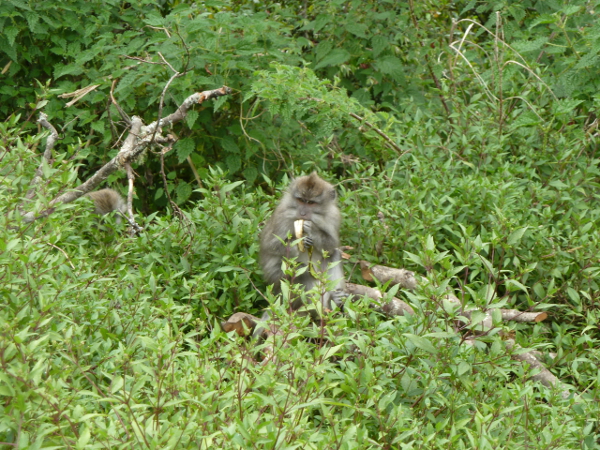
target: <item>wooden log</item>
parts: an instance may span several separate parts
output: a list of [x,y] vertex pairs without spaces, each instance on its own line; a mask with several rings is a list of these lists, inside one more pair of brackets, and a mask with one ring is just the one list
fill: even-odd
[[[526,312],[513,309],[500,309],[501,317],[503,321],[532,322],[540,322],[544,320],[549,316],[544,312]],[[487,329],[491,329],[492,321],[492,315],[495,308],[485,309],[486,317],[484,320],[490,322],[486,325]],[[447,294],[444,299],[462,308],[462,302],[455,296],[451,294]],[[459,313],[471,320],[471,313],[476,309],[471,309],[469,310],[463,310]]]
[[545,312],[525,312],[517,310],[511,309],[500,309],[503,321],[529,322],[540,322],[546,319],[549,315]]
[[[386,314],[391,316],[402,315],[415,315],[413,308],[405,302],[395,297],[388,302],[378,307]],[[383,300],[384,296],[380,290],[366,286],[354,284],[355,283],[346,283],[345,292],[352,296],[361,297],[366,295],[368,297],[379,302]]]
[[[538,381],[543,385],[547,387],[558,387],[562,388],[561,395],[562,399],[567,399],[571,394],[561,381],[547,369],[544,365],[536,356],[537,351],[531,350],[523,353],[513,353],[511,356],[512,359],[528,364],[533,369],[539,370],[539,372],[531,376],[531,380]],[[506,345],[509,350],[518,350],[521,348],[512,340],[507,340]]]
[[399,269],[378,265],[372,265],[364,260],[360,262],[361,271],[363,278],[367,281],[371,282],[375,279],[382,283],[390,281],[392,285],[399,284],[401,287],[409,289],[415,289],[418,284],[413,272],[405,269]]
[[380,290],[366,286],[352,283],[346,283],[345,292],[351,295],[361,297],[365,295],[372,299],[376,300],[380,300],[384,297]]
[[222,329],[226,332],[235,331],[240,336],[246,336],[251,335],[255,327],[259,320],[258,318],[252,315],[245,313],[241,312],[237,312],[232,315],[226,322],[222,322],[221,325]]
[[[485,315],[483,319],[474,326],[471,330],[476,333],[480,335],[490,331],[493,327],[493,323],[492,316],[489,311],[484,311]],[[466,310],[462,310],[462,303],[455,295],[449,294],[443,298],[452,304],[458,306],[460,315],[471,321],[472,317],[472,313],[476,311],[475,309]]]

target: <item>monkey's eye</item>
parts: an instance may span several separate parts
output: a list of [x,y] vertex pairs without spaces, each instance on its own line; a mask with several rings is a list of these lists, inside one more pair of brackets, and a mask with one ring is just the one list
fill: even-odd
[[305,203],[309,205],[315,204],[316,202],[311,200],[307,200]]

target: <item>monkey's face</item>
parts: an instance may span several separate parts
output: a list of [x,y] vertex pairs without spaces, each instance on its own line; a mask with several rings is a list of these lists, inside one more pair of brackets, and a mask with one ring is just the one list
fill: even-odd
[[295,220],[301,220],[313,221],[313,216],[322,214],[333,206],[335,208],[336,193],[332,186],[319,177],[314,171],[311,175],[298,178],[292,185],[291,192],[294,204],[296,215]]
[[296,219],[308,220],[312,220],[313,212],[317,204],[314,200],[312,200],[301,198],[295,198],[297,215]]
[[333,189],[323,190],[317,193],[313,192],[309,195],[301,189],[298,189],[294,192],[293,199],[295,206],[296,215],[295,220],[303,219],[302,220],[312,221],[315,216],[322,215],[331,208],[335,208],[336,193]]

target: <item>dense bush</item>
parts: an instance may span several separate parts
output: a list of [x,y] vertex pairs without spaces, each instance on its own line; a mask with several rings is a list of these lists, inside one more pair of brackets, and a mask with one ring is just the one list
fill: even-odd
[[[600,448],[598,295],[599,207],[596,104],[597,26],[594,2],[244,2],[208,2],[189,5],[178,2],[29,2],[9,0],[0,4],[0,111],[8,117],[0,125],[0,297],[0,445],[15,448],[378,448],[429,449]],[[261,278],[257,262],[257,235],[290,176],[315,169],[336,185],[343,214],[342,241],[353,248],[345,269],[350,280],[361,283],[357,260],[408,268],[429,279],[413,292],[397,293],[414,306],[415,316],[389,319],[375,312],[366,301],[353,302],[323,325],[281,313],[284,334],[276,339],[276,362],[257,365],[253,344],[221,331],[218,323],[236,311],[256,313],[274,300]],[[181,139],[166,160],[166,188],[158,174],[159,163],[152,153],[136,167],[137,208],[144,232],[133,238],[110,217],[94,217],[87,199],[58,207],[54,214],[24,226],[20,218],[25,211],[40,210],[58,193],[75,186],[115,153],[124,125],[107,99],[114,79],[116,100],[129,113],[156,120],[160,95],[173,72],[166,64],[146,64],[125,55],[163,63],[158,51],[178,72],[189,71],[169,85],[163,115],[193,91],[229,85],[236,94],[196,109],[173,131]],[[547,310],[550,318],[539,324],[502,323],[469,347],[455,325],[456,314],[440,300],[449,289],[469,306]],[[557,354],[547,365],[572,393],[569,399],[528,379],[531,373],[505,349],[507,335],[524,347]],[[23,203],[45,139],[33,126],[34,107],[43,108],[62,136],[32,202]],[[57,95],[95,84],[100,86],[67,109]],[[169,213],[164,188],[185,209],[183,220]],[[203,179],[199,189],[191,168]],[[121,173],[108,180],[118,186]]]
[[[24,229],[18,227],[16,186],[33,167],[26,145],[35,143],[35,139],[16,140],[3,161],[2,290],[1,393],[5,401],[0,427],[1,440],[36,449],[51,446],[134,446],[235,448],[262,443],[267,447],[346,448],[512,448],[519,447],[594,448],[597,408],[597,301],[592,295],[593,267],[580,257],[593,253],[597,240],[590,228],[586,234],[580,224],[583,211],[569,217],[560,213],[563,202],[554,186],[538,186],[537,196],[548,204],[539,211],[532,207],[526,184],[506,181],[510,168],[494,176],[466,168],[459,162],[406,158],[380,173],[358,166],[339,186],[344,217],[343,242],[356,246],[354,256],[398,266],[405,265],[432,279],[434,284],[407,297],[418,311],[413,318],[386,319],[371,311],[366,303],[349,304],[345,316],[334,316],[324,329],[292,317],[299,329],[286,331],[277,348],[277,362],[263,366],[250,363],[251,344],[220,332],[216,322],[236,310],[253,311],[264,303],[258,291],[266,291],[256,267],[258,225],[273,205],[273,196],[227,181],[217,170],[207,179],[203,199],[188,212],[189,222],[149,216],[142,236],[128,239],[112,220],[90,217],[88,203],[80,201]],[[522,344],[559,352],[552,370],[578,393],[576,404],[530,382],[523,366],[511,360],[498,333],[481,339],[490,347],[465,347],[451,325],[451,317],[433,302],[448,283],[471,304],[546,308],[554,319],[546,324],[501,326]],[[557,245],[573,236],[574,226],[578,231],[577,242],[557,252]],[[561,216],[549,224],[544,211]],[[488,198],[502,199],[491,206],[485,205]],[[375,214],[384,211],[385,225]],[[586,241],[586,249],[572,250]]]

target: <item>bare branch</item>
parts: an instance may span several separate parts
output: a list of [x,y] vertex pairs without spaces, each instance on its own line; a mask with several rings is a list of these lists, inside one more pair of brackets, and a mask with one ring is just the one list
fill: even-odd
[[[186,117],[188,109],[195,104],[203,102],[208,99],[216,98],[231,93],[231,88],[224,86],[221,88],[193,94],[183,101],[176,111],[163,119],[157,120],[145,128],[141,119],[136,116],[132,117],[129,133],[118,154],[86,181],[74,189],[59,196],[51,201],[48,208],[37,216],[32,212],[25,214],[22,219],[24,223],[30,223],[38,218],[47,216],[55,210],[54,206],[59,203],[68,203],[93,190],[111,174],[116,171],[125,168],[126,164],[135,162],[142,152],[154,144],[163,144],[172,145],[176,140],[171,134],[165,137],[157,133],[157,129],[182,120]],[[54,128],[48,123],[45,114],[38,121],[45,127],[53,130],[46,147],[45,158],[50,158],[51,151],[58,134]],[[34,177],[32,186],[40,180]],[[131,225],[132,220],[127,218]],[[39,170],[41,178],[41,165]]]
[[[173,68],[173,67],[164,57],[161,52],[158,52],[159,57],[160,56],[164,63],[166,65],[176,74],[180,73],[179,72]],[[165,89],[166,91],[166,88]]]
[[76,103],[90,92],[91,92],[101,85],[97,84],[95,85],[91,85],[81,89],[74,91],[70,93],[65,93],[57,96],[60,98],[68,98],[75,97],[74,99],[66,104],[65,107],[69,107]]
[[35,188],[41,179],[43,174],[43,166],[44,162],[49,165],[51,164],[52,152],[54,146],[58,138],[58,132],[52,124],[48,122],[48,116],[44,113],[40,111],[40,116],[37,122],[41,124],[46,129],[50,130],[50,134],[47,139],[42,161],[35,173],[33,178],[30,183],[30,187],[25,198],[30,201],[35,195]]
[[29,212],[23,216],[23,223],[30,223],[38,218],[47,216],[54,211],[54,206],[58,203],[68,203],[73,201],[96,188],[101,183],[111,174],[122,167],[125,162],[135,159],[144,149],[141,145],[136,146],[136,141],[143,124],[139,117],[135,116],[132,119],[132,124],[130,132],[119,152],[115,157],[96,172],[93,176],[76,188],[59,196],[51,201],[47,210],[41,212],[39,216],[35,216],[33,212]]
[[130,232],[133,236],[133,234],[139,233],[143,230],[135,221],[132,206],[134,186],[134,175],[133,170],[131,166],[131,162],[126,162],[124,166],[126,170],[128,181],[127,213],[127,215],[121,213],[123,217],[127,220],[131,228]]
[[129,217],[133,220],[132,202],[133,200],[134,180],[134,176],[133,171],[131,167],[131,162],[125,163],[125,167],[127,175],[128,183],[127,209]]
[[111,101],[118,111],[124,121],[129,125],[131,125],[131,118],[125,113],[117,102],[114,96],[114,89],[118,80],[114,79],[111,85],[110,94]]
[[206,100],[230,94],[231,92],[231,88],[224,86],[218,89],[211,90],[193,94],[184,100],[177,110],[173,113],[164,118],[159,121],[156,121],[148,125],[145,130],[145,134],[153,133],[155,128],[158,127],[162,128],[182,120],[186,117],[188,109],[195,104],[201,104]]
[[[164,103],[164,98],[166,94],[168,88],[174,79],[182,76],[184,74],[178,72],[173,69],[171,65],[167,63],[173,70],[175,72],[168,81],[162,91],[160,99],[159,106],[157,121],[159,124],[162,117],[162,111]],[[152,135],[151,142],[153,142],[160,127],[156,127]],[[160,53],[161,58],[166,62]]]
[[163,65],[163,63],[159,62],[150,61],[139,57],[127,56],[122,56],[126,59],[129,59],[141,62],[148,64],[159,65]]

